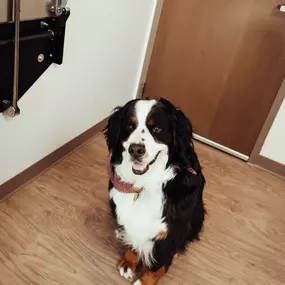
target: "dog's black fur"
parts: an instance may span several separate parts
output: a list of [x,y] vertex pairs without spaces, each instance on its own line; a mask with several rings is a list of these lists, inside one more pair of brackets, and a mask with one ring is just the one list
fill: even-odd
[[[175,255],[184,253],[189,243],[199,239],[199,234],[202,228],[204,220],[205,212],[203,201],[203,192],[205,181],[198,158],[196,154],[192,140],[192,125],[183,112],[175,108],[168,100],[160,99],[148,116],[152,118],[162,126],[163,132],[157,134],[153,134],[156,140],[168,145],[169,151],[169,160],[166,166],[175,165],[177,174],[173,180],[168,182],[164,186],[163,190],[165,197],[165,201],[163,213],[163,217],[168,226],[168,236],[163,240],[155,241],[154,252],[153,256],[156,261],[150,269],[155,271],[162,267],[169,268]],[[115,112],[110,118],[107,126],[105,129],[105,134],[108,147],[111,154],[111,164],[120,164],[122,161],[122,153],[123,149],[122,142],[126,140],[130,134],[133,128],[128,127],[130,118],[133,114],[134,106],[137,100],[133,100],[128,103],[122,108],[117,108]],[[110,202],[112,212],[116,218],[116,206],[112,199]],[[188,168],[192,168],[196,171],[196,175],[188,171]],[[113,186],[110,181],[109,188],[110,190]]]

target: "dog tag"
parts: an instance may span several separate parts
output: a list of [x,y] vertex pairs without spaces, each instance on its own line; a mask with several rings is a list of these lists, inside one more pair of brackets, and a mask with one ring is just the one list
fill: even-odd
[[134,196],[133,200],[136,201],[137,201],[137,200],[139,197],[140,193],[138,191]]

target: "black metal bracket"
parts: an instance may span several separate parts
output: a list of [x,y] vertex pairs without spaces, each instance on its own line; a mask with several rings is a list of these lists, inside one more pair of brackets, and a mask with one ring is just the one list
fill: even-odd
[[[63,12],[60,16],[20,22],[20,39],[19,62],[19,91],[18,98],[20,99],[26,92],[48,68],[53,63],[61,65],[63,61],[65,30],[67,20],[70,15],[69,9],[63,8]],[[0,112],[3,112],[8,109],[9,105],[13,98],[13,85],[14,63],[15,26],[13,22],[0,24]]]

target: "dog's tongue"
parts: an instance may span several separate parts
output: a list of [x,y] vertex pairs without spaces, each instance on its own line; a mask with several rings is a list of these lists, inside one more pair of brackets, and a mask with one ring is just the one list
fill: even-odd
[[143,171],[147,166],[143,164],[138,163],[134,163],[133,165],[133,169],[140,171]]
[[139,163],[134,163],[132,170],[133,170],[134,174],[139,175],[141,175],[147,172],[148,168],[148,165],[138,164]]

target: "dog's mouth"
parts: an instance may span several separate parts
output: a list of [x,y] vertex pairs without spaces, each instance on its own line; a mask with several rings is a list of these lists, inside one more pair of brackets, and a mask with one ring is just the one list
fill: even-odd
[[146,173],[149,169],[150,166],[154,164],[158,157],[160,153],[160,151],[159,151],[151,162],[150,162],[145,166],[138,162],[135,162],[132,168],[133,173],[136,175],[142,175]]

